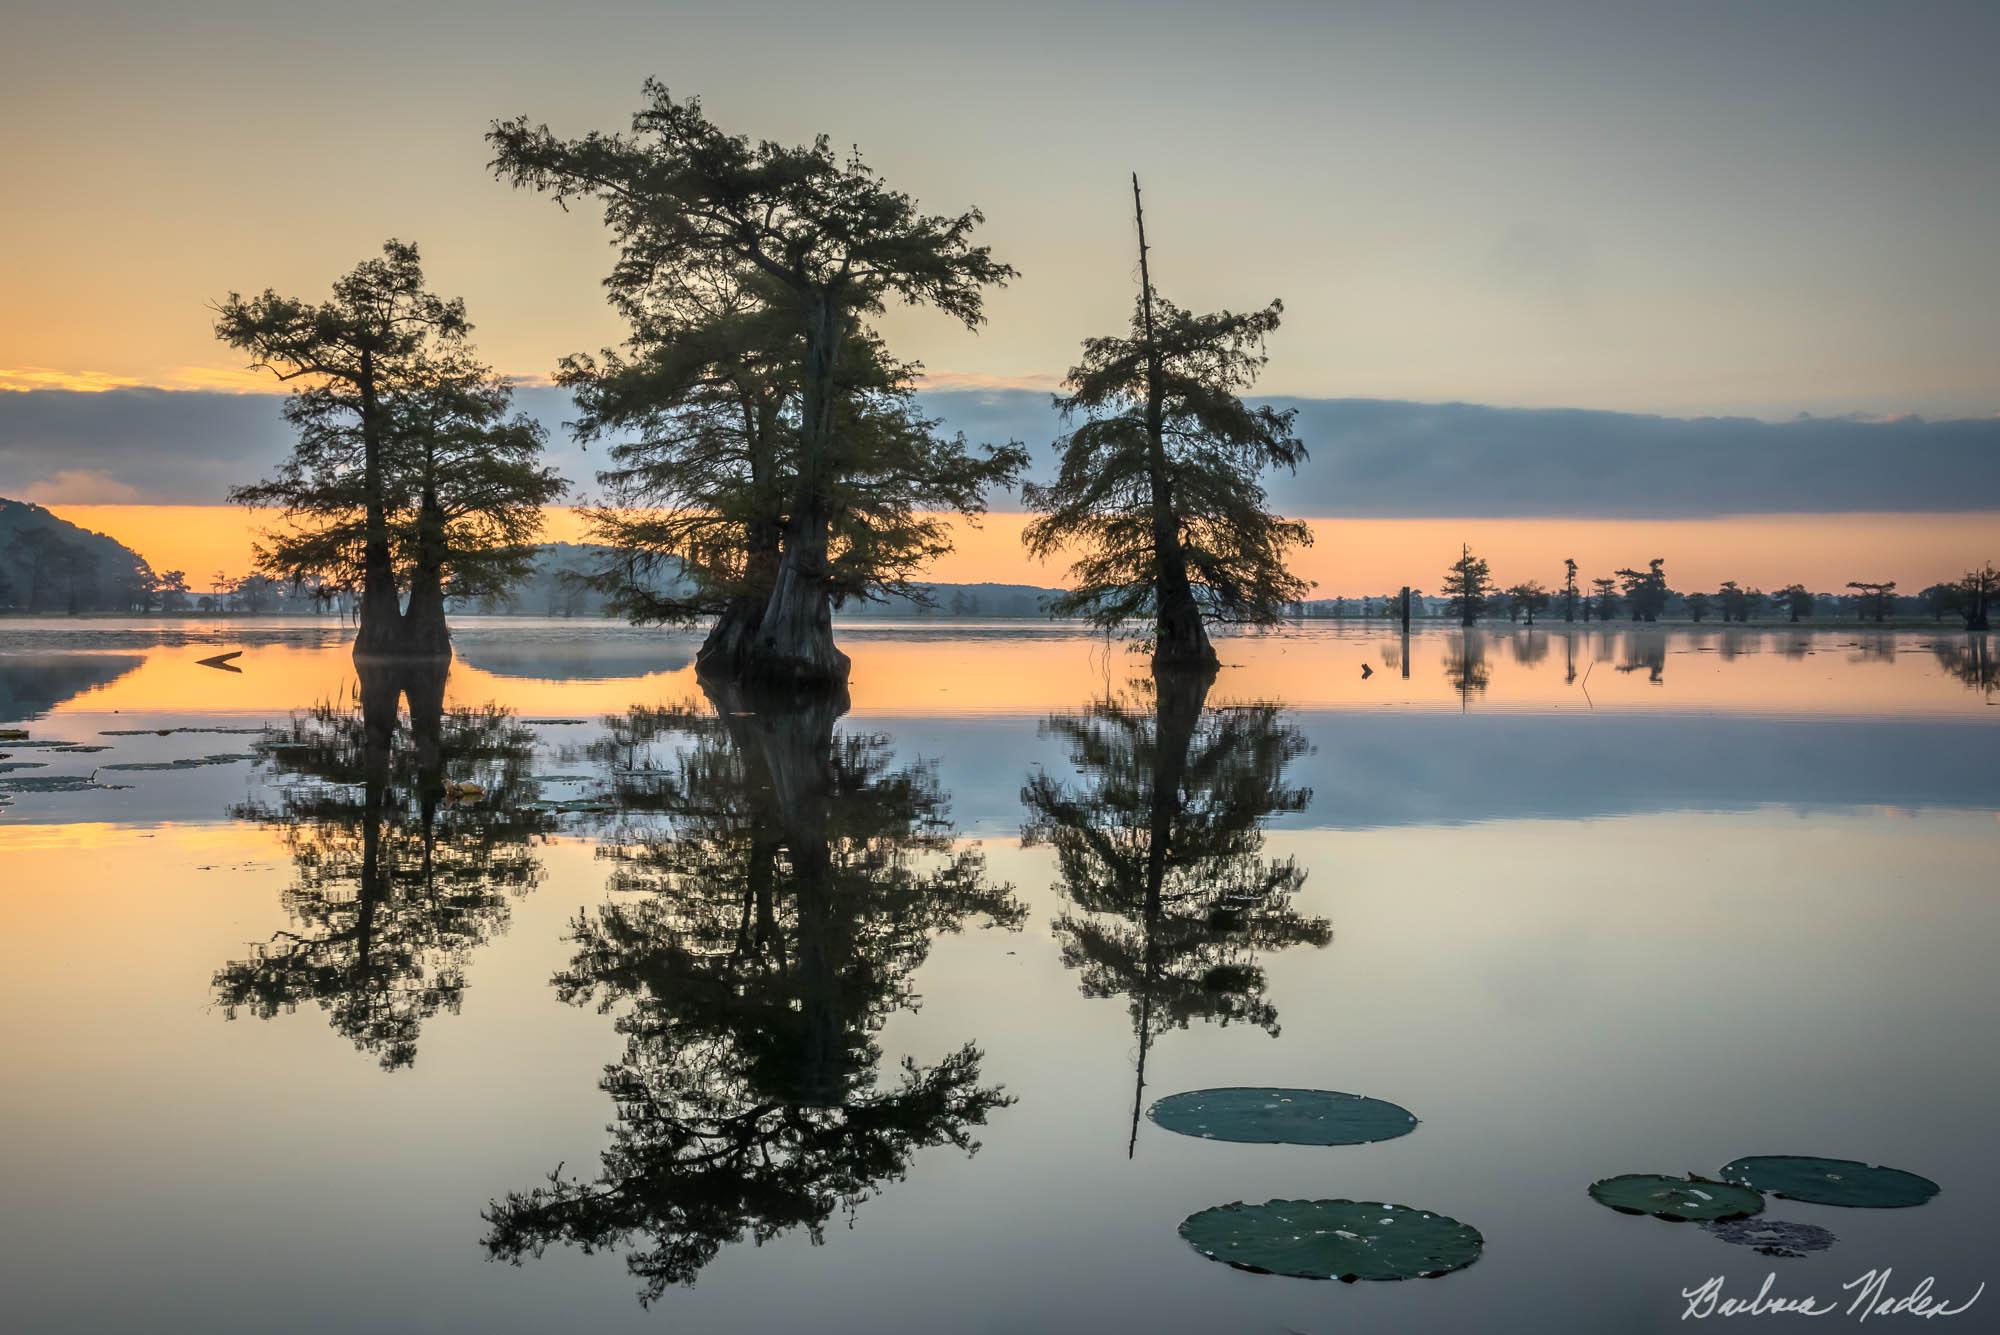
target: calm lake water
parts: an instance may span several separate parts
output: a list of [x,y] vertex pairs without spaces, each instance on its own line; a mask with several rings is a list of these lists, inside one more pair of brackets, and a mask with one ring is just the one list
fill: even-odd
[[[1959,634],[1854,628],[1420,630],[1325,624],[1221,642],[1226,667],[1206,692],[1155,692],[1137,657],[1072,629],[1020,624],[847,624],[855,676],[845,714],[702,693],[687,636],[563,622],[468,620],[448,679],[358,680],[335,625],[7,621],[0,640],[0,778],[0,1326],[19,1331],[1649,1331],[1682,1328],[1680,1292],[1718,1274],[1745,1298],[1774,1270],[1778,1293],[1828,1296],[1871,1267],[1960,1299],[1999,1275],[1989,1203],[2000,1174],[1990,1028],[1999,1009],[2000,645]],[[1250,1274],[1203,1258],[1175,1230],[1195,1210],[1281,1196],[1396,1202],[1458,1218],[1484,1235],[1478,1262],[1437,1279],[1337,1284]],[[1773,1201],[1766,1217],[1829,1227],[1838,1243],[1803,1259],[1768,1258],[1691,1225],[1612,1214],[1584,1191],[1611,1174],[1702,1172],[1754,1154],[1812,1154],[1897,1165],[1944,1187],[1917,1209],[1861,1210]],[[1173,1135],[1138,1113],[1164,1094],[1224,1085],[1321,1087],[1394,1100],[1422,1120],[1398,1140],[1332,1148],[1224,1143]],[[1992,1294],[1939,1329],[2000,1329]]]

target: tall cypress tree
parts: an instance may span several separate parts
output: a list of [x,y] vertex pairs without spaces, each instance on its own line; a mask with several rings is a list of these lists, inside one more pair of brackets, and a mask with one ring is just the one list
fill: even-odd
[[1038,558],[1073,551],[1073,589],[1052,605],[1057,614],[1083,615],[1106,627],[1150,616],[1156,666],[1213,670],[1217,660],[1205,629],[1208,622],[1270,623],[1311,587],[1286,569],[1286,551],[1311,541],[1307,525],[1270,514],[1259,476],[1264,467],[1296,468],[1307,452],[1292,432],[1294,412],[1246,405],[1240,397],[1265,365],[1264,339],[1279,326],[1281,302],[1252,313],[1194,314],[1156,296],[1152,288],[1136,175],[1133,196],[1140,230],[1141,286],[1129,336],[1090,338],[1057,403],[1066,420],[1084,419],[1060,440],[1061,464],[1054,482],[1024,487],[1026,502],[1040,514],[1024,532],[1028,548]]

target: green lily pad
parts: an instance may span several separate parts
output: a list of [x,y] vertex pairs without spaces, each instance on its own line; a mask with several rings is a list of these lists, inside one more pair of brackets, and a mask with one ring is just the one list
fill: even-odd
[[1415,1129],[1418,1120],[1406,1109],[1387,1101],[1336,1091],[1279,1088],[1229,1087],[1177,1093],[1156,1101],[1148,1110],[1149,1117],[1164,1129],[1188,1136],[1240,1143],[1316,1145],[1321,1146],[1364,1144],[1405,1136]]
[[1594,1182],[1587,1193],[1600,1203],[1622,1213],[1648,1215],[1672,1222],[1708,1222],[1746,1217],[1760,1213],[1765,1206],[1761,1194],[1747,1187],[1693,1177],[1679,1178],[1649,1174],[1626,1174]]
[[1859,1161],[1802,1156],[1753,1156],[1735,1160],[1720,1171],[1723,1179],[1786,1199],[1809,1203],[1861,1208],[1905,1208],[1924,1204],[1941,1190],[1937,1182],[1904,1170],[1870,1165]]
[[1271,1200],[1257,1206],[1236,1202],[1200,1211],[1181,1222],[1179,1234],[1201,1254],[1246,1271],[1315,1279],[1392,1280],[1435,1277],[1471,1265],[1480,1255],[1484,1241],[1477,1230],[1451,1218],[1401,1205],[1340,1200]]

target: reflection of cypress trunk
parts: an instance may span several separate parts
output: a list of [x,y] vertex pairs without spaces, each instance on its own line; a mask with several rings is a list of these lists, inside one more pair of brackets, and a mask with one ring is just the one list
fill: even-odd
[[434,489],[427,485],[421,500],[417,524],[417,560],[413,571],[409,603],[399,639],[399,652],[417,658],[449,658],[451,651],[442,584],[447,548],[446,520]]
[[1176,671],[1156,665],[1154,761],[1149,798],[1147,852],[1144,873],[1142,927],[1144,946],[1138,1001],[1138,1051],[1129,1157],[1134,1154],[1145,1081],[1145,1063],[1151,1040],[1152,1009],[1160,972],[1158,933],[1164,912],[1163,893],[1166,872],[1172,864],[1174,831],[1180,813],[1189,752],[1215,672]]
[[770,779],[772,805],[794,880],[798,926],[795,977],[801,1009],[794,1097],[810,1106],[836,1106],[842,1101],[847,1082],[848,1010],[843,997],[841,961],[852,948],[843,931],[830,843],[833,725],[847,704],[844,692],[790,705],[764,699],[752,720],[756,745]]
[[390,555],[382,463],[382,423],[376,383],[376,369],[372,350],[363,348],[357,383],[361,404],[360,417],[364,458],[364,535],[362,587],[354,652],[357,656],[391,655],[399,651],[400,613],[395,577]]
[[366,978],[372,950],[374,918],[378,907],[387,894],[389,878],[383,864],[382,835],[387,813],[393,738],[396,727],[400,684],[393,674],[378,666],[359,667],[363,736],[362,858],[356,918],[356,976]]

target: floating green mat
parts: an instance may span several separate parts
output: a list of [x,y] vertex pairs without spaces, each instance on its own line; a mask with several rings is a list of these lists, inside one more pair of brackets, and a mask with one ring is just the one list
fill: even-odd
[[1735,1245],[1750,1247],[1760,1254],[1779,1258],[1800,1259],[1811,1253],[1827,1250],[1838,1240],[1830,1230],[1814,1225],[1758,1218],[1741,1218],[1704,1224],[1704,1228],[1720,1240]]
[[1902,1208],[1925,1204],[1942,1189],[1937,1183],[1914,1173],[1855,1161],[1804,1156],[1753,1156],[1735,1160],[1721,1170],[1722,1178],[1787,1200],[1856,1208]]
[[1229,1087],[1176,1093],[1154,1102],[1147,1114],[1161,1128],[1187,1136],[1242,1143],[1330,1146],[1372,1143],[1410,1134],[1418,1121],[1407,1109],[1382,1100],[1336,1091],[1308,1089]]
[[1649,1215],[1672,1222],[1710,1222],[1756,1215],[1765,1207],[1761,1194],[1747,1187],[1695,1178],[1679,1178],[1650,1174],[1626,1174],[1594,1182],[1587,1193],[1600,1203],[1622,1213]]
[[1478,1230],[1451,1218],[1401,1205],[1343,1200],[1271,1200],[1257,1206],[1236,1202],[1189,1215],[1179,1226],[1180,1235],[1201,1254],[1246,1271],[1315,1279],[1392,1280],[1436,1277],[1472,1264],[1480,1256],[1484,1242]]

